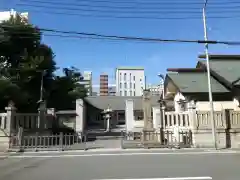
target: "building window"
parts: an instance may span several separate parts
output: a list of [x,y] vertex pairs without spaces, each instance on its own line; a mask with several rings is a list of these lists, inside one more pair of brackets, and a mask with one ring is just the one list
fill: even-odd
[[130,90],[132,87],[132,83],[130,81]]
[[124,96],[127,96],[127,91],[125,91],[124,94]]
[[133,81],[135,81],[135,76],[133,76]]
[[126,73],[124,73],[124,81],[126,81]]
[[130,91],[130,96],[132,96],[132,91]]
[[135,82],[133,85],[134,85],[134,90],[136,87],[135,86]]
[[124,87],[126,90],[127,86],[127,83],[124,83]]
[[130,72],[130,82],[132,78],[132,74]]
[[140,79],[140,82],[142,82],[142,79]]
[[120,96],[122,96],[122,91],[120,91]]
[[136,92],[134,90],[134,96],[136,96]]
[[122,83],[120,83],[120,90],[122,87]]

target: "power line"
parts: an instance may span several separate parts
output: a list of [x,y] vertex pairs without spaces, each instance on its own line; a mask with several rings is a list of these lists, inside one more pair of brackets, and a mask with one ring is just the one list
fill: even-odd
[[[99,4],[93,3],[95,4],[84,3],[84,1],[81,1],[77,3],[76,2],[74,3],[58,2],[37,0],[22,0],[20,4],[19,2],[19,5],[27,3],[25,2],[33,3],[30,5],[39,4],[58,5],[80,7],[97,8],[101,8],[120,9],[128,9],[149,10],[170,9],[172,10],[173,9],[172,4],[173,6],[173,3],[171,3],[165,4],[164,2],[159,5],[161,6],[157,6],[155,5],[150,7],[148,6],[139,6],[133,5],[129,6],[123,5],[125,6],[119,5],[112,5],[108,3],[109,4]],[[239,8],[239,6],[237,7],[235,6],[240,5],[240,2],[227,2],[229,3],[213,4],[214,5],[210,8],[212,9],[225,8],[223,9],[230,8]],[[186,4],[184,4],[174,3],[174,10],[175,9],[181,8],[182,9],[192,9],[190,10],[197,9],[197,10],[201,9],[201,6],[193,6],[190,2]],[[231,7],[226,6],[226,5],[230,5]],[[151,3],[148,3],[148,5],[151,5]],[[189,5],[190,7],[187,6]]]
[[[100,13],[104,13],[105,14],[95,14],[95,12],[99,12],[99,10],[91,9],[89,12],[89,9],[71,8],[70,9],[66,7],[56,7],[42,6],[40,5],[43,9],[40,8],[31,10],[31,12],[41,13],[50,14],[63,15],[78,16],[90,18],[90,17],[97,18],[118,19],[135,19],[156,20],[195,20],[203,18],[199,15],[190,14],[189,12],[178,11],[175,12],[163,11],[162,12],[161,16],[151,15],[147,15],[141,11],[141,15],[136,15],[132,12],[127,12],[130,14],[123,14],[125,12],[122,12],[122,14],[118,14],[116,12],[108,11],[104,11],[100,9]],[[218,9],[221,10],[217,13],[222,15],[211,15],[207,18],[212,19],[228,19],[239,18],[240,14],[235,14],[240,12],[239,11],[235,11],[231,10],[232,11],[227,11],[226,7],[223,9]],[[52,11],[47,11],[44,9],[48,9],[51,8],[55,10],[61,10],[61,11],[62,12],[50,10]],[[26,4],[26,6],[28,6],[37,8],[38,7],[34,5],[30,5]],[[223,15],[223,13],[234,13],[231,15]],[[71,10],[71,12],[67,12],[66,10]],[[170,15],[171,16],[165,16],[166,14]],[[106,13],[110,13],[112,12],[112,14],[106,14]],[[19,5],[23,6],[25,5],[21,4]],[[65,10],[64,13],[62,10]],[[199,12],[195,12],[196,14]],[[75,10],[75,12],[72,11]]]
[[41,5],[39,5],[27,4],[21,3],[18,5],[23,6],[33,7],[40,8],[52,8],[60,10],[69,10],[74,11],[91,12],[108,13],[132,13],[136,14],[137,13],[146,14],[150,14],[163,13],[167,13],[171,14],[176,13],[190,13],[195,14],[195,13],[199,14],[201,12],[191,11],[127,11],[123,9],[113,10],[94,9],[79,8],[73,7],[53,6]]
[[[66,35],[54,34],[42,34],[45,36],[55,37],[70,38],[85,39],[102,40],[119,41],[124,41],[124,39],[119,39],[107,38],[103,38],[82,36],[67,35],[66,37]],[[208,41],[209,44],[216,44],[233,45],[240,45],[240,41],[238,42],[239,41],[234,42],[230,41]],[[134,41],[136,42],[153,43],[160,43],[157,41]],[[206,43],[204,41],[200,40],[199,39],[197,43],[204,44],[202,43]],[[174,41],[177,42],[179,41]],[[174,42],[173,40],[172,42]]]
[[[50,8],[60,10],[69,10],[73,11],[90,12],[104,13],[108,14],[115,13],[136,14],[138,14],[138,13],[146,15],[147,14],[158,14],[162,13],[167,14],[185,14],[189,15],[194,14],[201,14],[201,10],[202,9],[198,8],[195,9],[200,11],[192,11],[192,9],[191,8],[185,9],[176,9],[170,8],[171,10],[164,8],[153,11],[154,10],[146,11],[148,10],[144,10],[138,11],[140,10],[134,11],[132,10],[130,11],[123,8],[114,10],[110,9],[92,9],[81,7],[73,7],[59,6],[53,5],[55,6],[50,6],[43,4],[45,5],[39,4],[30,4],[20,3],[17,5],[24,6],[38,8]],[[220,8],[216,9],[215,9],[209,12],[210,14],[229,13],[239,13],[239,10],[235,11],[232,10],[225,7]],[[235,8],[240,8],[240,6],[235,6]]]
[[[152,10],[171,9],[171,10],[173,9],[172,5],[173,5],[172,3],[168,4],[163,3],[159,6],[150,6],[152,7],[146,6],[142,6],[130,5],[132,6],[126,5],[123,6],[121,5],[103,4],[95,4],[84,3],[81,1],[77,3],[55,2],[51,1],[31,0],[22,0],[20,4],[19,2],[18,5],[25,5],[26,2],[33,3],[29,5],[39,4],[56,5],[58,5],[80,7],[97,8],[101,8],[120,9],[129,9],[134,10],[132,9],[143,10]],[[190,10],[197,9],[197,10],[201,9],[201,6],[197,7],[192,7],[192,6],[191,3],[186,4],[182,4],[174,3],[174,9],[180,9],[178,8],[185,9],[192,9]],[[230,8],[225,6],[227,5],[234,5],[230,7],[233,8],[237,7],[235,6],[240,4],[240,2],[234,2],[236,3],[224,4],[214,4],[211,9],[224,8]],[[191,7],[188,7],[189,4]],[[223,5],[224,6],[219,6],[219,5]],[[151,3],[148,4],[151,5]]]
[[[160,17],[152,16],[148,17],[144,16],[140,16],[118,15],[110,14],[112,15],[93,14],[87,13],[82,13],[64,12],[51,11],[41,10],[37,10],[33,9],[35,10],[31,10],[31,12],[39,13],[50,14],[60,15],[75,16],[90,18],[90,17],[97,18],[115,19],[137,19],[154,20],[192,20],[201,19],[201,17],[199,16],[195,16],[173,17]],[[215,15],[214,17],[209,17],[212,18],[220,18]],[[225,17],[226,18],[234,18],[231,16],[232,17],[226,16]],[[223,19],[224,17],[219,17]]]
[[[174,17],[167,17],[145,16],[139,16],[113,15],[114,14],[109,15],[95,14],[81,13],[63,12],[41,10],[34,10],[36,9],[32,10],[29,12],[36,13],[47,14],[51,14],[69,16],[75,16],[89,18],[96,18],[115,19],[133,19],[152,20],[200,20],[203,18],[200,16],[195,16],[191,15],[187,16],[179,17],[179,15]],[[215,16],[208,16],[208,19],[233,19],[240,18],[240,15],[223,15],[219,16],[213,15]]]
[[[98,38],[115,40],[126,41],[132,41],[151,42],[156,42],[161,43],[159,42],[178,43],[195,43],[202,44],[206,43],[213,44],[235,45],[240,45],[240,41],[221,41],[211,40],[207,41],[201,40],[195,40],[177,39],[168,39],[154,38],[127,36],[111,35],[107,35],[94,33],[90,33],[73,31],[65,31],[53,29],[41,28],[37,28],[41,31],[44,32],[48,32],[58,34],[66,34],[70,36],[83,36],[89,38]],[[13,28],[18,26],[16,26],[4,25],[0,25],[3,29],[6,28]],[[24,34],[24,32],[21,33]]]
[[[118,0],[120,1],[106,0],[77,0],[77,3],[81,3],[98,4],[117,4],[122,5],[120,4],[129,5],[143,5],[147,6],[156,5],[174,5],[172,4],[180,5],[184,5],[182,6],[189,5],[202,5],[205,3],[201,2],[194,2],[191,0],[180,0],[182,1],[177,0],[169,2],[168,0],[164,1],[163,0],[159,1],[148,0],[147,2],[145,1],[138,1],[134,0],[130,1]],[[230,1],[229,3],[229,0],[227,2],[225,1],[222,2],[218,0],[217,2],[211,3],[209,4],[223,4],[230,3],[234,4],[235,3],[239,3],[239,1]],[[60,1],[54,1],[56,4]],[[22,1],[26,1],[27,0],[22,0]],[[31,0],[28,0],[30,2]],[[35,1],[33,0],[31,1]]]
[[[149,7],[129,6],[116,6],[106,5],[84,4],[77,4],[73,3],[71,4],[62,2],[58,2],[56,6],[56,3],[52,2],[38,1],[34,1],[35,3],[30,4],[26,4],[25,2],[26,0],[19,3],[18,4],[18,5],[23,6],[40,7],[42,7],[44,4],[44,8],[47,5],[53,5],[56,7],[60,7],[63,6],[67,8],[71,7],[75,7],[88,8],[86,9],[93,8],[103,9],[120,10],[140,10],[153,10],[170,9],[172,10],[173,8],[168,6],[168,7],[164,6],[158,7],[159,6]],[[197,7],[198,8],[194,7],[196,8],[190,8],[193,9],[197,9],[199,10],[201,8]],[[183,7],[181,7],[179,8],[183,9]],[[67,5],[68,7],[66,7]],[[187,9],[189,9],[188,7]],[[28,0],[27,1],[28,3]]]

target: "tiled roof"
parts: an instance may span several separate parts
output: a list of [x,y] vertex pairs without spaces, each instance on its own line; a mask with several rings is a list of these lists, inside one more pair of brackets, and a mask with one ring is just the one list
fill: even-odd
[[[206,93],[208,92],[207,73],[205,72],[182,72],[178,73],[169,73],[168,72],[167,77],[170,78],[179,89],[181,92],[186,93]],[[215,93],[225,93],[229,92],[229,90],[218,82],[217,80],[212,77],[211,76],[212,92]]]
[[[125,106],[126,100],[128,100],[130,99],[134,101],[134,109],[137,110],[141,110],[143,109],[142,104],[142,96],[134,96],[130,97],[120,96],[90,96],[85,98],[85,101],[97,108],[102,110],[108,108],[108,104],[113,110],[125,110]],[[154,106],[159,106],[158,99],[159,101],[159,96],[152,96],[151,99],[151,105]]]
[[[240,59],[229,59],[231,60],[225,59],[219,59],[221,60],[216,59],[212,60],[210,58],[210,66],[211,70],[215,72],[216,74],[220,76],[231,84],[235,82],[235,85],[240,85]],[[199,63],[206,65],[206,61],[204,60],[200,60]]]

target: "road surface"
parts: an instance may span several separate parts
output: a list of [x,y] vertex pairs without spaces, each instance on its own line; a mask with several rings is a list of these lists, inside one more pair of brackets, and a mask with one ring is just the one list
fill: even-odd
[[158,178],[155,180],[184,180],[197,179],[202,180],[206,179],[221,180],[240,180],[240,153],[206,153],[186,151],[175,152],[173,151],[154,151],[150,154],[149,151],[143,152],[132,152],[117,152],[73,153],[57,153],[29,154],[22,156],[14,156],[0,160],[0,179],[7,180],[50,180],[54,179],[61,180],[88,180],[123,179],[149,179]]

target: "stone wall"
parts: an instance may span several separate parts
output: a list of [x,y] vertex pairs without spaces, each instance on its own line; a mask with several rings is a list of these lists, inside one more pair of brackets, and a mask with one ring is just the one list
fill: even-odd
[[[161,112],[159,107],[155,107],[153,113],[157,113],[153,115],[153,121],[155,125],[154,127],[158,130],[162,128],[164,130],[174,130],[175,127],[179,128],[184,131],[185,130],[191,130],[192,134],[193,146],[196,147],[214,147],[214,144],[212,130],[212,124],[209,111],[196,111],[196,104],[192,101],[189,105],[188,111],[182,112],[165,112],[164,107],[161,108]],[[216,126],[216,141],[218,148],[240,148],[240,111],[234,110],[224,110],[220,111],[214,111],[214,118]],[[160,110],[160,117],[158,114]]]
[[[219,148],[240,148],[240,111],[228,110],[225,110],[221,111],[215,111],[214,114],[214,118],[216,126],[216,141]],[[195,146],[198,147],[209,147],[213,146],[213,145],[212,123],[210,117],[210,112],[208,111],[197,111],[196,113],[196,117],[195,121],[196,121],[195,127],[193,127],[193,131],[195,142]]]
[[[189,102],[188,110],[183,112],[165,112],[165,107],[153,107],[153,128],[158,132],[167,131],[172,131],[176,128],[184,132],[189,132],[190,129],[192,135],[193,147],[200,147],[213,148],[214,146],[213,136],[212,129],[212,124],[209,111],[196,111],[196,103],[192,101],[193,102]],[[214,111],[214,118],[216,126],[216,143],[219,148],[240,148],[240,110],[228,110]],[[133,115],[133,104],[131,100],[127,100],[126,103],[126,129],[128,132],[141,131],[143,130],[144,125],[143,121],[135,121]]]

